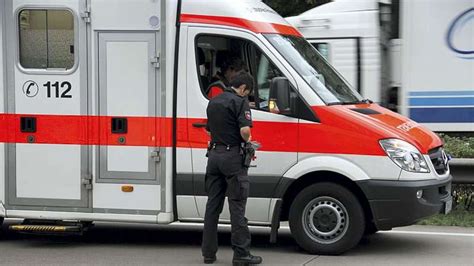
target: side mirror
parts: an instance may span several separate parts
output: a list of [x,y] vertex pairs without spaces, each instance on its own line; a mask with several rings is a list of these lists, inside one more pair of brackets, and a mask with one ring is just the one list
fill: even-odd
[[284,77],[276,77],[271,80],[269,99],[269,111],[272,113],[291,114],[290,91],[290,87],[288,79]]

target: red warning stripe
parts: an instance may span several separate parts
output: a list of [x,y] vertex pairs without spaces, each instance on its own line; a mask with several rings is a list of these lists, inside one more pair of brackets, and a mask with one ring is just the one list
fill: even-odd
[[233,17],[213,16],[204,15],[188,14],[182,14],[180,18],[180,22],[193,23],[212,24],[217,25],[228,26],[242,28],[249,30],[256,33],[273,33],[285,35],[291,35],[295,36],[302,37],[302,34],[295,28],[289,25],[278,24],[274,23],[263,22],[253,21],[245,19]]
[[[33,136],[36,144],[65,144],[88,145],[116,145],[139,146],[160,146],[164,147],[171,146],[172,142],[171,129],[171,118],[149,117],[127,117],[128,123],[128,132],[125,134],[115,134],[111,133],[111,121],[112,117],[104,116],[57,115],[2,114],[0,117],[0,142],[9,143],[28,143],[28,137]],[[35,133],[24,133],[20,131],[21,117],[36,117],[37,128]],[[119,143],[119,137],[125,137],[125,143]]]
[[[111,134],[111,116],[42,115],[14,114],[0,114],[0,143],[28,143],[29,136],[33,136],[36,144],[63,144],[86,145],[110,145],[162,147],[172,147],[172,119],[167,117],[127,117],[128,123],[128,132],[124,134]],[[343,154],[385,155],[379,145],[376,137],[349,131],[329,125],[317,124],[302,124],[277,122],[255,121],[253,131],[253,139],[257,140],[262,143],[262,151],[287,152],[330,153]],[[177,148],[206,148],[209,138],[203,127],[193,127],[194,123],[205,123],[206,119],[188,118],[177,118]],[[33,133],[21,133],[20,128],[20,117],[35,117],[37,121],[37,131]],[[124,138],[126,142],[120,143],[119,138]]]

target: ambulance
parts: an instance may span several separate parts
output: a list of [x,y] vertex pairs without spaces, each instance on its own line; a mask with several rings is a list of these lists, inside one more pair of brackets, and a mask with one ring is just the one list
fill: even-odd
[[[430,130],[361,96],[348,83],[297,30],[261,1],[199,0],[174,1],[152,0],[0,0],[0,218],[24,219],[22,224],[9,226],[14,230],[29,232],[80,232],[96,221],[159,224],[203,221],[207,197],[204,186],[208,137],[205,129],[207,103],[206,90],[228,53],[238,54],[256,81],[254,94],[249,99],[253,106],[253,139],[262,144],[249,170],[250,190],[246,214],[250,225],[271,227],[270,241],[275,242],[281,221],[289,221],[291,232],[297,243],[308,252],[319,254],[340,254],[354,247],[364,235],[414,223],[422,218],[451,210],[452,198],[450,194],[451,176],[442,141]],[[227,204],[221,215],[221,223],[229,223]]]

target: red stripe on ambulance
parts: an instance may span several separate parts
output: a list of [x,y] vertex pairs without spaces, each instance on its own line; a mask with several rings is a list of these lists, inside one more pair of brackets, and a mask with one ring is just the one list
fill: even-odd
[[188,14],[182,14],[180,18],[180,22],[191,23],[197,23],[217,25],[227,26],[234,27],[243,28],[251,31],[257,33],[275,33],[285,35],[291,35],[295,36],[302,37],[302,34],[295,28],[293,26],[273,23],[253,21],[245,19],[233,17],[213,16],[204,15]]
[[[111,117],[107,116],[44,115],[12,114],[0,114],[0,143],[29,143],[28,136],[34,136],[34,144],[60,144],[83,145],[126,146],[172,147],[172,119],[167,117],[127,117],[128,127],[127,133],[121,134],[111,133]],[[314,123],[314,124],[254,121],[253,138],[263,144],[261,151],[282,152],[333,153],[337,154],[386,155],[376,142],[369,142],[370,137],[328,125]],[[204,128],[197,128],[192,125],[198,123],[205,123],[206,119],[190,118],[177,118],[177,148],[206,148],[209,138]],[[35,117],[37,121],[37,131],[33,133],[24,133],[20,131],[20,117]],[[296,128],[300,130],[287,130]]]

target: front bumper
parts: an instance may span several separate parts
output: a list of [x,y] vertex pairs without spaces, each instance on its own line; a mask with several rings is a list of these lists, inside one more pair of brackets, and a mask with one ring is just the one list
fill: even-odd
[[[446,208],[450,208],[452,200],[451,193],[451,182],[452,178],[450,175],[448,179],[440,180],[414,181],[396,181],[374,180],[364,180],[357,183],[365,194],[369,202],[375,224],[378,230],[388,230],[394,227],[410,225],[423,218],[439,213],[444,213]],[[417,198],[417,191],[423,190],[422,198]]]

